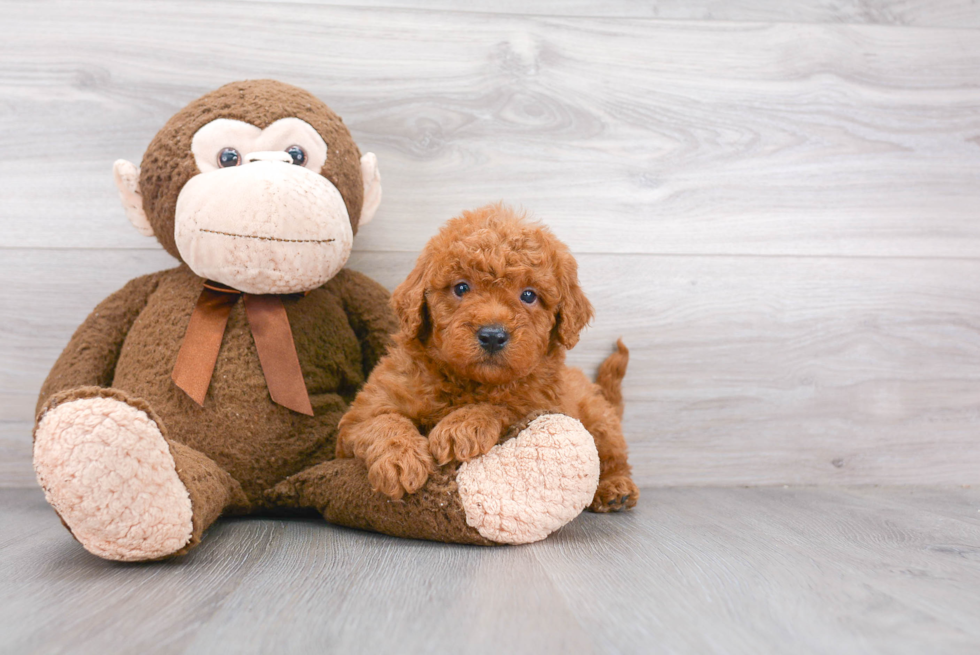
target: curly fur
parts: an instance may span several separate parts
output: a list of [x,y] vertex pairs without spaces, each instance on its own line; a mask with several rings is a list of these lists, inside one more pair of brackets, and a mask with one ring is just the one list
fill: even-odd
[[[394,291],[391,301],[401,325],[393,346],[372,373],[368,381],[340,423],[337,457],[360,457],[368,467],[371,486],[395,499],[419,489],[438,465],[471,460],[489,451],[513,425],[529,414],[543,410],[564,413],[580,420],[594,437],[600,459],[600,481],[591,509],[598,512],[634,507],[639,494],[632,480],[620,420],[623,412],[620,385],[629,356],[623,342],[600,368],[598,385],[591,382],[581,370],[565,366],[565,352],[578,342],[579,334],[593,316],[593,309],[578,283],[577,263],[567,248],[545,226],[529,221],[501,203],[466,212],[448,222],[424,249],[408,278]],[[476,331],[485,326],[502,326],[510,337],[504,349],[492,354],[480,347]],[[538,296],[532,303],[522,301],[521,294],[529,288]],[[461,297],[453,290],[462,281],[470,287]]]

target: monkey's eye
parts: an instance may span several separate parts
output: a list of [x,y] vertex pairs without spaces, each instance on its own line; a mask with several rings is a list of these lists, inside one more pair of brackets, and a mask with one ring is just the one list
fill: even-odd
[[238,166],[241,162],[241,157],[239,152],[235,148],[226,147],[219,152],[218,159],[219,167],[225,168],[226,167],[231,167]]
[[538,297],[536,293],[531,289],[525,289],[520,296],[520,300],[526,304],[530,305],[536,301]]
[[459,282],[453,286],[453,292],[456,297],[461,298],[465,294],[470,291],[470,286],[465,282]]
[[292,159],[292,163],[296,165],[303,166],[307,160],[307,156],[303,148],[297,145],[293,145],[286,149],[285,153],[289,154]]

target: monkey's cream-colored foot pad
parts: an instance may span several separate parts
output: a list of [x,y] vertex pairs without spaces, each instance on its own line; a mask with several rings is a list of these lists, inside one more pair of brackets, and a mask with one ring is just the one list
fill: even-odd
[[523,544],[541,540],[579,515],[592,501],[599,480],[599,458],[592,436],[578,420],[561,414],[551,414],[537,418],[515,438],[494,447],[483,457],[461,464],[457,476],[457,483],[468,525],[474,528],[486,539],[505,544]]
[[35,432],[34,467],[47,499],[83,546],[92,553],[107,559],[123,561],[141,561],[159,558],[176,552],[190,541],[192,534],[192,512],[189,494],[177,474],[173,456],[156,423],[144,412],[113,398],[96,397],[70,401],[56,407],[44,414]]

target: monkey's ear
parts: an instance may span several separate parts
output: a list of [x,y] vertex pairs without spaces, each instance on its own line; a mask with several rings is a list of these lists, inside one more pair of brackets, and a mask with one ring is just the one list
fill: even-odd
[[362,209],[358,227],[362,227],[372,220],[381,201],[382,192],[381,185],[381,178],[375,154],[369,152],[362,156],[360,162],[364,188]]
[[113,169],[115,180],[126,215],[135,228],[144,236],[153,236],[153,229],[148,220],[144,211],[142,197],[139,186],[140,168],[128,161],[120,159],[114,162]]

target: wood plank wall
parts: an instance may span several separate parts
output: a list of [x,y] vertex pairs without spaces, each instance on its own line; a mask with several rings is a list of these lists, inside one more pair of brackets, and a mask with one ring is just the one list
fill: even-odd
[[308,88],[344,116],[362,149],[379,155],[386,194],[376,221],[359,235],[351,264],[392,288],[407,274],[419,249],[442,222],[463,209],[501,198],[522,206],[552,226],[576,253],[598,317],[571,359],[591,372],[621,334],[632,350],[625,427],[641,485],[975,483],[980,479],[980,5],[971,1],[752,0],[680,2],[373,0],[358,7],[306,2],[86,2],[0,2],[0,486],[31,485],[30,434],[35,392],[72,331],[98,301],[136,275],[171,266],[173,260],[128,225],[112,185],[111,164],[118,157],[137,161],[157,129],[186,102],[229,80],[272,77]]

